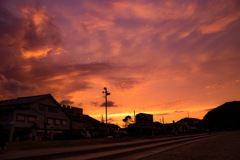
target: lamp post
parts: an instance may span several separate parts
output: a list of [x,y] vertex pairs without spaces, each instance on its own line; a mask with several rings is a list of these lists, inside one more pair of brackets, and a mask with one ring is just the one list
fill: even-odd
[[105,105],[106,119],[106,125],[107,123],[107,96],[110,95],[110,92],[108,92],[106,87],[102,88],[105,90],[101,93],[104,93],[105,95]]

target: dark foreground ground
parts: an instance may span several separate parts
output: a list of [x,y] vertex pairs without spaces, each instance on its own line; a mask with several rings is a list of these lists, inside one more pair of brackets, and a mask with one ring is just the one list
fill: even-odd
[[219,136],[208,138],[195,143],[173,149],[145,158],[143,159],[146,160],[240,160],[240,131],[235,131],[237,132],[231,132],[219,135]]

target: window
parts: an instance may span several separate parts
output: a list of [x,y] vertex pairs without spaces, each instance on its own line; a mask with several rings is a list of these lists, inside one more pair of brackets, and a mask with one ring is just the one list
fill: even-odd
[[54,106],[48,106],[48,112],[51,112],[58,113],[58,108]]
[[54,120],[50,118],[48,118],[47,123],[50,124],[54,124]]
[[28,119],[29,122],[35,122],[36,121],[36,117],[34,116],[29,116]]
[[43,136],[43,132],[38,132],[37,131],[36,136],[41,136],[39,137]]
[[62,120],[62,125],[65,126],[67,125],[67,121],[66,120]]
[[56,125],[60,125],[60,122],[62,122],[58,119],[56,119],[55,122]]
[[44,111],[46,110],[46,106],[42,104],[39,104],[39,110]]
[[16,118],[17,121],[25,121],[25,116],[20,114],[18,114]]

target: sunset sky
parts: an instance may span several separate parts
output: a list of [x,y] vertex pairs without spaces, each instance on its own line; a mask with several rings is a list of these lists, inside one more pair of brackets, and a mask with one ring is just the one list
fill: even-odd
[[164,117],[165,122],[169,123],[188,116],[202,119],[209,109],[216,107],[227,101],[239,100],[240,92],[240,0],[234,0],[119,0],[44,0],[38,1],[20,0],[0,0],[0,100],[49,93],[59,102],[74,106],[83,108],[83,112],[101,121],[101,115],[105,116],[104,100],[102,92],[105,86],[112,93],[109,97],[108,122],[123,125],[122,119],[128,115],[133,116],[133,111],[153,114],[155,121],[159,121]]

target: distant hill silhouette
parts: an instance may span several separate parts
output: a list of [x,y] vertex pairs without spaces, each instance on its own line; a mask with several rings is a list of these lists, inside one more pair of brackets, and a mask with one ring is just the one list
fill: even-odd
[[212,130],[240,130],[240,101],[235,101],[231,102],[227,102],[222,105],[218,107],[213,109],[206,114],[203,119],[205,126],[205,128]]

